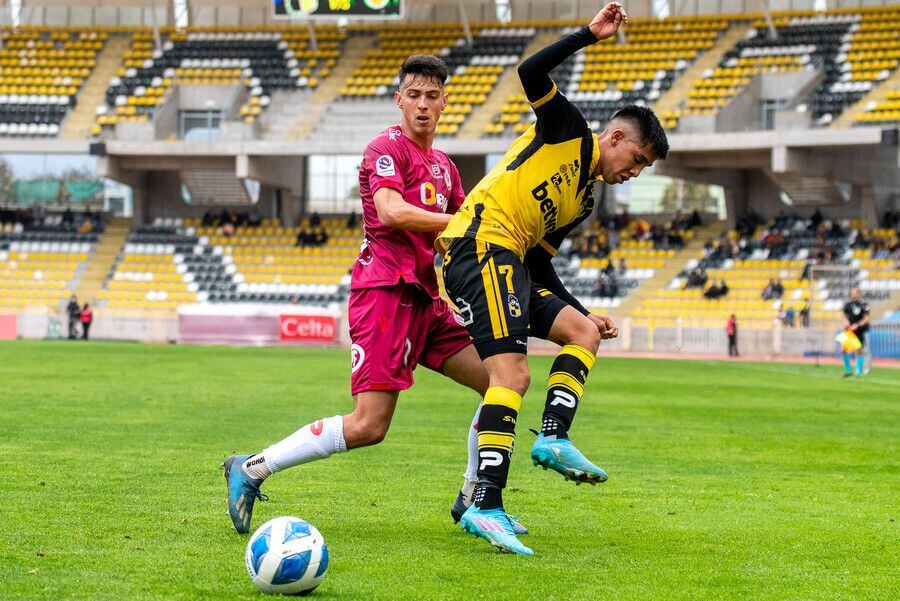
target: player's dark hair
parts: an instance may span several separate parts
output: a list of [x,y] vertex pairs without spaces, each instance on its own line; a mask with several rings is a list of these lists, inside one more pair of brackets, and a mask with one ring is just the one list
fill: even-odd
[[637,127],[642,144],[651,144],[655,155],[659,159],[665,159],[669,150],[667,136],[656,115],[650,108],[637,105],[627,105],[613,115],[612,119],[622,119],[628,121]]
[[437,81],[440,86],[443,86],[446,81],[449,74],[447,66],[444,61],[436,56],[428,54],[415,54],[408,57],[403,63],[398,70],[399,80],[399,86],[402,90],[406,75],[421,76],[426,79]]

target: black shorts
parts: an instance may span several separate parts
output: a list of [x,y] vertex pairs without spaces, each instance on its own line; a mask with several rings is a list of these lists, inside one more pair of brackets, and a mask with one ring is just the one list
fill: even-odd
[[529,329],[528,309],[531,291],[531,280],[528,272],[516,253],[503,247],[466,237],[453,240],[446,253],[443,268],[444,282],[448,296],[456,306],[462,323],[467,329],[482,359],[501,353],[527,353],[527,341]]
[[501,353],[527,353],[527,339],[529,335],[546,338],[556,317],[567,304],[546,290],[534,287],[528,272],[516,253],[503,247],[469,238],[458,238],[452,242],[446,254],[443,269],[445,286],[450,300],[456,305],[460,320],[467,329],[482,360]]
[[563,308],[570,305],[545,288],[539,288],[532,285],[529,306],[529,314],[530,336],[541,339],[549,340],[549,334],[554,321]]
[[862,347],[866,347],[866,335],[868,331],[868,327],[864,327],[854,331],[854,333],[857,337],[861,343]]

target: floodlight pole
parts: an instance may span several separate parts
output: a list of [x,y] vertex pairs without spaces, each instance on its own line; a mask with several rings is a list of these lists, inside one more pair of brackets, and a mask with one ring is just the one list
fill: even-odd
[[309,47],[313,52],[317,52],[318,50],[317,40],[313,24],[311,20],[307,20],[307,25],[309,41]]
[[157,18],[156,7],[156,0],[151,0],[151,16],[153,24],[154,37],[155,41],[155,49],[158,51],[162,51],[162,45],[158,22]]
[[774,24],[768,4],[765,0],[758,0],[765,18],[768,27],[769,33],[772,39],[778,39],[778,35],[777,30]]
[[473,41],[473,38],[469,24],[462,0],[458,2],[461,23],[463,28],[466,39],[468,45],[472,45]]

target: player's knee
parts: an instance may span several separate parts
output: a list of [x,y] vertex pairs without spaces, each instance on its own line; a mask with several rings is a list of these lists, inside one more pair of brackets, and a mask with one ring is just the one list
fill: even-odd
[[526,361],[522,361],[511,366],[501,374],[497,374],[491,378],[491,385],[504,387],[514,391],[520,395],[524,395],[527,391],[530,385],[531,377]]
[[344,426],[344,437],[348,448],[352,448],[375,445],[383,441],[389,428],[390,422],[378,416],[373,416],[352,414],[345,419]]

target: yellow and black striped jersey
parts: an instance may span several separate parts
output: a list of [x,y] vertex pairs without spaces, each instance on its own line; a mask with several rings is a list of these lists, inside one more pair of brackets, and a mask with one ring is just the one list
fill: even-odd
[[469,237],[495,244],[513,251],[523,258],[527,250],[540,243],[553,255],[565,236],[579,223],[589,215],[593,207],[593,180],[591,175],[601,156],[596,138],[580,111],[554,86],[544,97],[532,103],[537,118],[535,123],[515,141],[498,163],[468,194],[465,201],[436,242],[437,249],[443,253],[454,238]]

